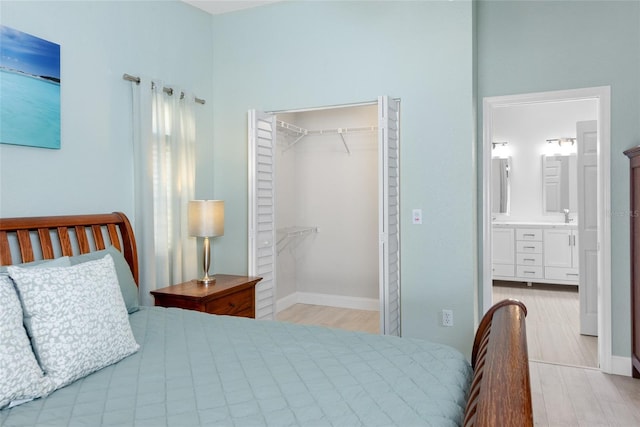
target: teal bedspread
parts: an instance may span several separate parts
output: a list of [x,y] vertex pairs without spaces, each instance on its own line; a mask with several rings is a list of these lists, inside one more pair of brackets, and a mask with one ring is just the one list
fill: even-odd
[[0,412],[0,426],[118,425],[171,426],[452,426],[461,424],[472,372],[469,364],[461,353],[447,346],[414,339],[389,337],[317,327],[205,314],[187,310],[144,307],[129,316],[133,331],[141,348],[138,353],[73,383],[43,398]]

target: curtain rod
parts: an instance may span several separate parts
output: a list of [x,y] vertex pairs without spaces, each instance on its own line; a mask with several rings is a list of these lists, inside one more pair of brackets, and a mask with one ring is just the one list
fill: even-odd
[[[123,73],[123,79],[129,81],[137,83],[135,84],[140,84],[141,80],[140,81],[140,77],[133,76],[125,73],[124,75]],[[168,87],[163,87],[163,91],[168,94],[172,96],[174,91],[173,88]],[[195,102],[201,104],[205,105],[205,101],[206,100],[195,97]],[[184,98],[184,92],[181,92],[181,99]]]

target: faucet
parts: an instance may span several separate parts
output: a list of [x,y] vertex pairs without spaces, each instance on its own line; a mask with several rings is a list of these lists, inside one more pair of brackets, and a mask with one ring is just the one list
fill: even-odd
[[565,219],[565,223],[570,223],[569,213],[569,209],[565,209],[567,208],[563,209]]

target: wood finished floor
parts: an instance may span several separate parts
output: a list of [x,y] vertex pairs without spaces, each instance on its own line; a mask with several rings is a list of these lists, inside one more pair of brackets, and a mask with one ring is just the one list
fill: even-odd
[[[640,380],[614,375],[607,375],[595,369],[530,361],[530,372],[535,425],[552,427],[561,426],[610,426],[633,427],[640,426]],[[373,333],[379,333],[379,313],[372,311],[343,309],[313,305],[297,304],[277,314],[277,319],[294,323],[313,324]],[[527,319],[527,328],[529,328],[532,304]]]
[[527,315],[526,319],[528,351],[530,360],[567,365],[597,368],[597,337],[579,335],[579,296],[576,287],[570,286],[535,284],[529,288],[525,283],[513,282],[494,282],[493,291],[493,302],[508,298],[514,298],[523,302],[527,308]]
[[530,361],[530,373],[534,422],[536,426],[610,426],[633,427],[640,426],[640,380],[629,377],[605,374],[597,369],[566,366]]
[[310,325],[319,325],[347,330],[367,332],[377,334],[379,333],[379,312],[363,310],[347,309],[325,306],[305,304],[296,304],[282,311],[277,314],[277,320]]

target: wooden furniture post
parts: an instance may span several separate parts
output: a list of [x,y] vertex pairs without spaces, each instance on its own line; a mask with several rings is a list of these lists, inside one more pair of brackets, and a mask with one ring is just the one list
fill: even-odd
[[631,312],[632,352],[631,356],[632,362],[632,374],[634,378],[640,378],[640,146],[624,151],[630,160],[630,240],[631,262]]

